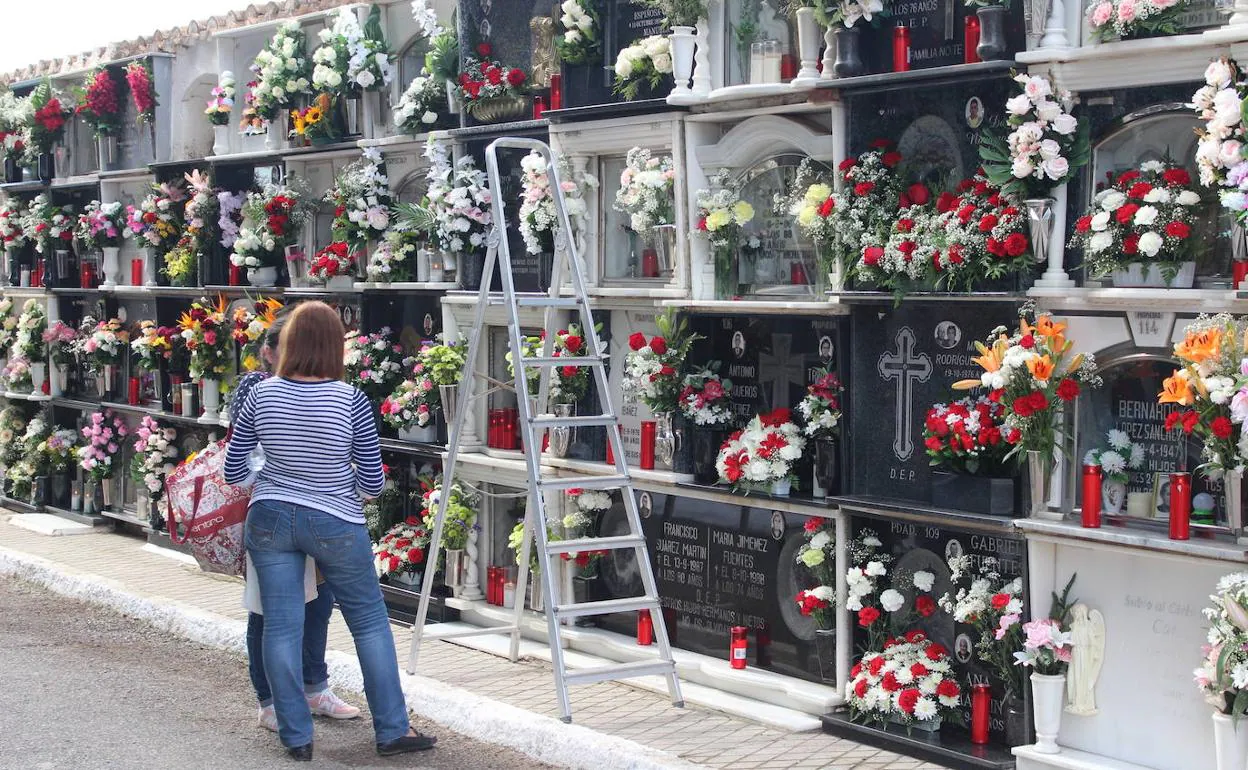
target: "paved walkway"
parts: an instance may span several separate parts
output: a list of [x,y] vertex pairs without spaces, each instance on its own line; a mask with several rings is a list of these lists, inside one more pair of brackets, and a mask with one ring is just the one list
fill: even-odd
[[[639,743],[697,765],[738,770],[797,768],[834,768],[838,770],[943,770],[940,766],[815,732],[794,733],[760,725],[703,708],[672,709],[664,696],[611,681],[572,689],[574,716],[578,726]],[[239,582],[207,574],[173,559],[143,550],[144,540],[105,531],[80,536],[45,537],[9,525],[0,510],[0,547],[45,559],[71,576],[93,575],[119,582],[130,592],[152,600],[172,599],[234,622],[245,620]],[[502,658],[445,641],[427,641],[421,652],[421,673],[452,686],[533,713],[554,718],[558,716],[549,664],[528,658],[515,665]],[[339,613],[335,613],[328,638],[330,649],[353,654],[353,643]],[[400,661],[406,660],[411,627],[394,625]],[[239,710],[249,709],[251,704],[239,704]]]

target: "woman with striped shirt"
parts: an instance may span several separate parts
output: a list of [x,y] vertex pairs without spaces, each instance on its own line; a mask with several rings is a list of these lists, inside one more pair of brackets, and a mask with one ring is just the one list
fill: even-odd
[[255,481],[246,526],[246,547],[257,574],[265,622],[263,660],[274,700],[280,739],[294,759],[308,761],[312,758],[312,717],[303,688],[301,644],[304,620],[304,577],[306,557],[311,556],[328,582],[354,638],[373,721],[378,753],[384,756],[431,748],[437,740],[411,729],[400,682],[394,641],[374,568],[371,544],[366,530],[361,501],[379,495],[384,485],[379,443],[371,405],[364,394],[343,382],[343,327],[336,311],[322,302],[307,302],[294,309],[279,341],[277,376],[256,385],[246,396],[227,447],[225,481],[237,484],[249,477],[249,455],[259,445],[266,460]]

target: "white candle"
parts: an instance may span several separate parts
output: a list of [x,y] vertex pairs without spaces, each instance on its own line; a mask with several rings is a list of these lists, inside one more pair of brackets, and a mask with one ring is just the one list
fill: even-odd
[[763,78],[764,70],[764,60],[763,43],[759,42],[753,42],[750,48],[749,81],[752,84],[765,82]]
[[769,83],[781,83],[781,57],[779,40],[769,40],[764,42],[764,61],[763,63],[764,75],[762,82]]
[[1128,494],[1127,505],[1127,513],[1131,516],[1145,518],[1151,518],[1153,515],[1153,501],[1151,492],[1132,492]]
[[503,607],[509,609],[514,608],[515,601],[516,587],[515,582],[506,582],[504,585]]

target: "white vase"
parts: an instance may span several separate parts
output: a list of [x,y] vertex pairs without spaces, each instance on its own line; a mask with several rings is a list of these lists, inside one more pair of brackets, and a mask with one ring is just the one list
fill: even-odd
[[417,251],[416,260],[416,281],[422,283],[429,282],[430,268],[430,251],[426,248],[421,248]]
[[145,287],[154,287],[158,285],[156,274],[156,268],[157,256],[154,248],[148,247],[143,248],[143,282]]
[[354,278],[350,275],[338,275],[329,279],[326,283],[326,288],[331,291],[342,291],[351,290],[354,285]]
[[1113,271],[1110,277],[1115,288],[1190,288],[1194,285],[1195,275],[1195,261],[1181,263],[1172,280],[1168,282],[1160,266],[1154,263],[1145,263],[1137,262],[1129,263],[1125,269]]
[[257,287],[275,287],[277,280],[277,268],[273,267],[261,267],[248,270],[248,280],[251,285]]
[[42,362],[32,362],[30,365],[30,370],[32,382],[32,393],[39,395],[44,394],[44,387],[47,381],[47,364]]
[[1126,501],[1127,493],[1127,482],[1106,477],[1102,484],[1102,512],[1113,514],[1120,514]]
[[213,125],[213,132],[214,140],[212,148],[213,154],[219,156],[228,154],[229,150],[229,136],[230,126],[228,125]]
[[670,36],[670,47],[673,59],[673,72],[676,84],[668,98],[668,102],[689,102],[692,98],[692,91],[689,85],[689,81],[693,73],[695,46],[695,28],[688,26],[672,26]]
[[424,427],[413,427],[399,430],[399,437],[405,441],[420,443],[432,443],[436,442],[437,436],[437,431],[436,424],[432,422]]
[[1216,763],[1216,770],[1243,770],[1248,764],[1248,723],[1243,720],[1237,725],[1229,715],[1215,712],[1211,715],[1213,720]]
[[788,477],[778,480],[772,482],[771,489],[772,496],[785,497],[789,496],[791,489],[791,481]]
[[287,144],[286,130],[289,124],[287,109],[279,109],[267,126],[265,141],[265,149],[272,151],[286,148]]
[[119,258],[120,248],[107,246],[102,248],[103,255],[101,264],[104,278],[100,288],[115,288],[117,285],[117,280],[120,269],[120,262]]
[[201,379],[202,392],[201,396],[202,404],[202,412],[197,421],[203,424],[219,424],[220,420],[219,408],[220,404],[220,383],[217,379]]
[[810,7],[803,7],[796,10],[799,44],[800,68],[793,82],[796,85],[810,85],[817,82],[819,75],[817,60],[821,39],[821,28],[815,17],[815,9]]
[[1034,673],[1030,675],[1033,693],[1033,713],[1036,736],[1035,751],[1044,754],[1056,754],[1061,751],[1056,741],[1060,728],[1063,700],[1066,680],[1066,675],[1045,675]]

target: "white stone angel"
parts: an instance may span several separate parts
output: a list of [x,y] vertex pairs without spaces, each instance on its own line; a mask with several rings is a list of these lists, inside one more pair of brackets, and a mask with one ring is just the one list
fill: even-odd
[[1085,604],[1079,603],[1072,608],[1071,634],[1072,638],[1072,657],[1067,677],[1067,704],[1065,711],[1073,715],[1088,716],[1098,713],[1095,703],[1094,691],[1104,660],[1106,629],[1103,615],[1097,610],[1090,610]]

